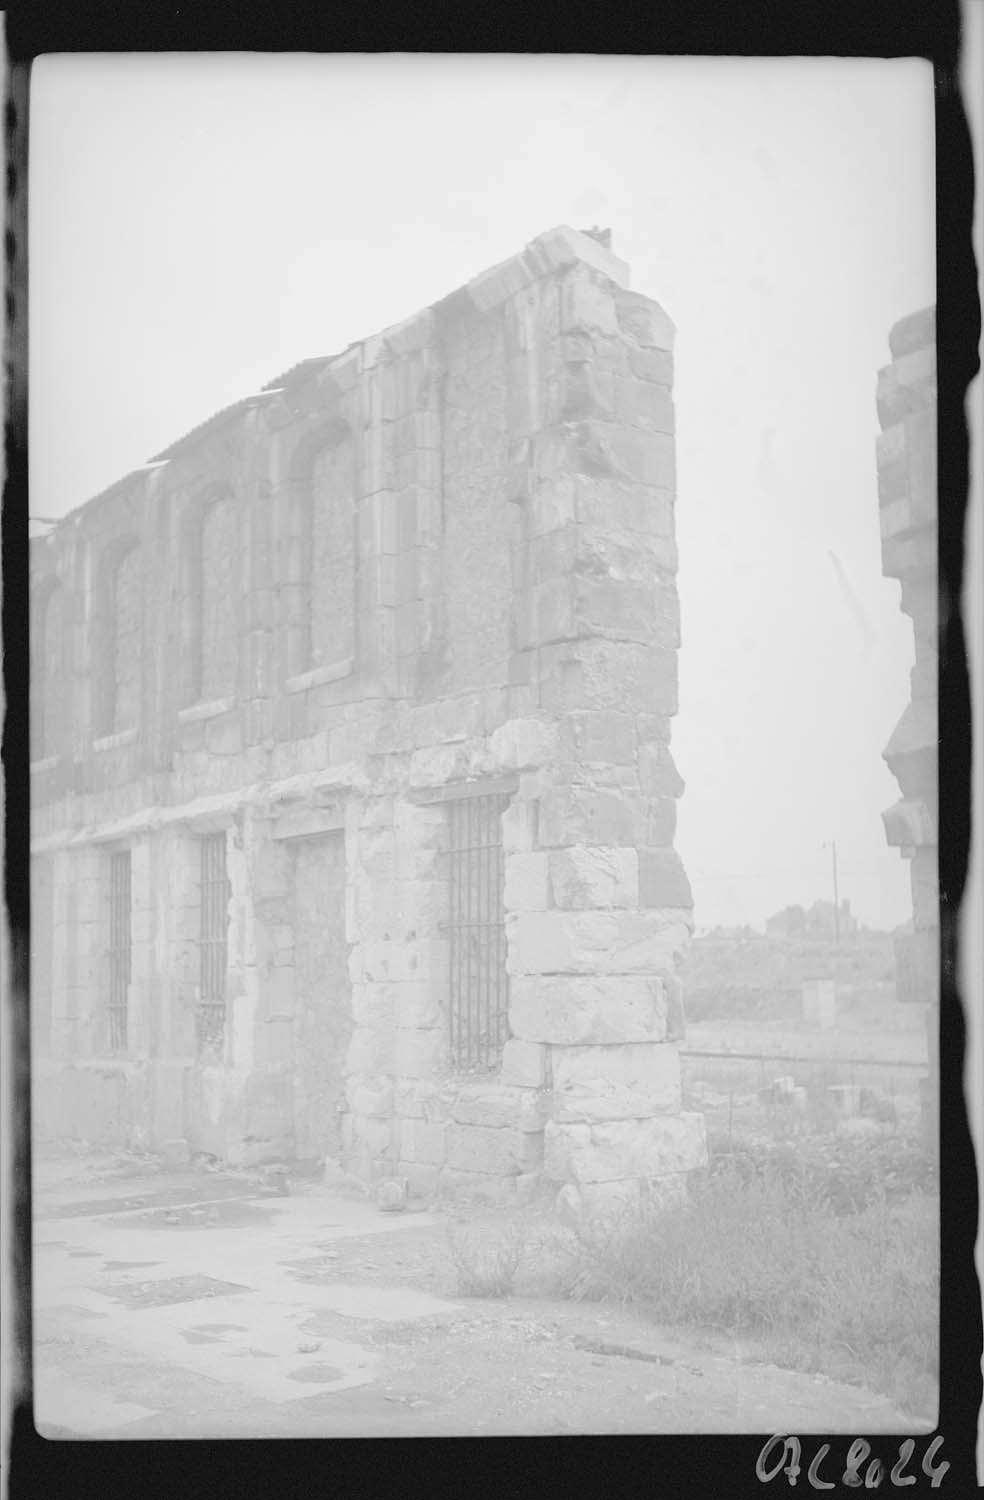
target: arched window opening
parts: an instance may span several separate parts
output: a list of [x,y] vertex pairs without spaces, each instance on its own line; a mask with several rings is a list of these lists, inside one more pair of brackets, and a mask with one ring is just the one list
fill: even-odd
[[198,696],[203,702],[235,694],[238,653],[238,566],[239,544],[235,501],[231,495],[224,495],[208,503],[201,516],[200,543],[198,673]]
[[288,671],[294,675],[344,662],[355,655],[355,618],[357,542],[352,436],[347,428],[317,449],[293,487],[288,528],[285,591],[288,634]]
[[115,570],[113,594],[113,710],[109,733],[118,733],[137,727],[140,716],[140,698],[142,686],[142,586],[139,549],[135,544],[120,557]]
[[92,629],[93,690],[94,694],[93,731],[98,738],[137,728],[139,723],[142,674],[143,589],[140,548],[135,538],[127,537],[111,543],[99,559]]
[[65,710],[67,686],[66,662],[67,655],[65,595],[61,585],[54,581],[45,587],[36,604],[32,647],[30,725],[31,731],[31,759],[37,761],[59,754],[64,748],[62,741],[67,725]]
[[312,525],[310,607],[310,664],[312,669],[337,663],[354,655],[355,633],[355,583],[356,541],[351,437],[334,446],[323,448],[316,456],[311,473]]

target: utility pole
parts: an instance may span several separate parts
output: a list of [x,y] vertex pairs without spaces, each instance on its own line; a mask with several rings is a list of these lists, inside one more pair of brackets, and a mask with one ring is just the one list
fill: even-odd
[[[836,841],[830,841],[829,846],[832,852],[833,895],[834,899],[834,922],[835,946],[839,946],[840,931],[839,926],[839,903],[838,884],[837,851]],[[826,840],[823,847],[828,847]]]

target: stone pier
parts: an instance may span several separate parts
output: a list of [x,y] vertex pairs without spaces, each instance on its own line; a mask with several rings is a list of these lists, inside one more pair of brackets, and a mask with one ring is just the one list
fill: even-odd
[[935,309],[930,308],[908,316],[893,327],[889,340],[892,362],[878,374],[877,405],[881,430],[877,450],[883,574],[901,581],[901,609],[912,619],[916,660],[911,672],[911,697],[883,753],[903,795],[883,816],[888,840],[910,864],[914,930],[896,939],[898,1000],[926,1004],[929,1076],[923,1111],[927,1135],[935,1144],[938,1115],[938,1054],[940,931],[938,880],[938,740],[937,423]]

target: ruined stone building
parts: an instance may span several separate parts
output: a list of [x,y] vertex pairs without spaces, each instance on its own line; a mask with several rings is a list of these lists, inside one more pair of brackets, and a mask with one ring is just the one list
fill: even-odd
[[897,847],[910,866],[914,930],[896,938],[897,989],[900,1001],[928,1004],[929,1080],[927,1119],[935,1121],[938,1092],[938,1022],[940,946],[938,875],[937,397],[934,307],[906,317],[893,327],[889,340],[892,362],[878,374],[877,403],[881,429],[877,451],[883,574],[901,582],[901,609],[913,619],[915,664],[911,672],[911,697],[883,753],[903,795],[883,816],[888,843]]
[[558,228],[424,312],[334,356],[307,360],[194,430],[32,542],[33,1074],[35,1135],[161,1147],[175,1141],[236,1163],[335,1158],[367,1180],[400,1173],[419,1189],[511,1191],[539,1180],[565,1186],[572,1206],[674,1192],[704,1156],[703,1117],[682,1111],[677,1046],[683,1028],[677,965],[691,929],[691,890],[672,841],[681,782],[668,749],[677,700],[678,599],[675,585],[672,324],[656,303],[629,290],[627,268],[600,237]]

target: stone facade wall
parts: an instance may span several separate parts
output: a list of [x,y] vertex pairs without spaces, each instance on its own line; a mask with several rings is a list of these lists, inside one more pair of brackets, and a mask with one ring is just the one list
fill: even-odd
[[912,618],[916,660],[911,672],[911,697],[883,753],[903,796],[883,816],[888,841],[910,862],[914,930],[896,939],[898,999],[927,1004],[930,1069],[929,1120],[935,1121],[938,1060],[939,943],[938,844],[938,729],[937,684],[938,663],[937,578],[937,424],[935,309],[927,309],[901,320],[891,331],[889,342],[893,360],[878,376],[877,405],[882,430],[877,447],[883,573],[901,582],[901,609]]
[[236,673],[238,653],[238,639],[236,613],[240,581],[239,515],[236,499],[226,496],[213,501],[204,512],[201,528],[199,652],[201,657],[199,690],[202,701],[210,702],[235,693],[237,688]]
[[[676,800],[684,789],[669,749],[679,631],[674,534],[673,326],[657,304],[628,290],[627,267],[594,238],[558,229],[414,319],[329,359],[307,362],[194,432],[64,522],[34,548],[36,588],[57,577],[72,599],[77,695],[62,753],[34,765],[36,858],[51,862],[56,945],[52,992],[52,1094],[71,1071],[76,1103],[38,1110],[50,1133],[83,1114],[105,1134],[176,1140],[243,1161],[324,1150],[370,1179],[399,1171],[420,1187],[510,1194],[545,1177],[575,1210],[676,1193],[704,1153],[702,1117],[681,1113],[677,1042],[683,1034],[678,964],[692,928],[690,887],[673,845]],[[482,1077],[460,1076],[449,1067],[448,798],[492,789],[509,801],[501,820],[509,1036],[497,1066]],[[89,643],[101,609],[94,579],[124,532],[142,560],[140,717],[132,732],[99,737]],[[134,851],[134,1029],[127,1057],[112,1059],[96,1042],[106,911],[80,912],[117,846]],[[219,1058],[196,1056],[194,1019],[200,978],[199,837],[225,831],[230,885],[225,1038]],[[220,494],[237,531],[213,566],[201,527]],[[317,891],[319,848],[335,850],[332,878]],[[196,652],[223,664],[221,681],[187,665]],[[312,950],[317,928],[336,937]],[[91,1049],[98,1082],[81,1065]]]
[[112,733],[133,729],[138,725],[142,673],[141,607],[141,559],[138,549],[134,548],[124,554],[117,565],[114,583],[113,610],[114,620],[112,669],[115,680],[113,706]]

